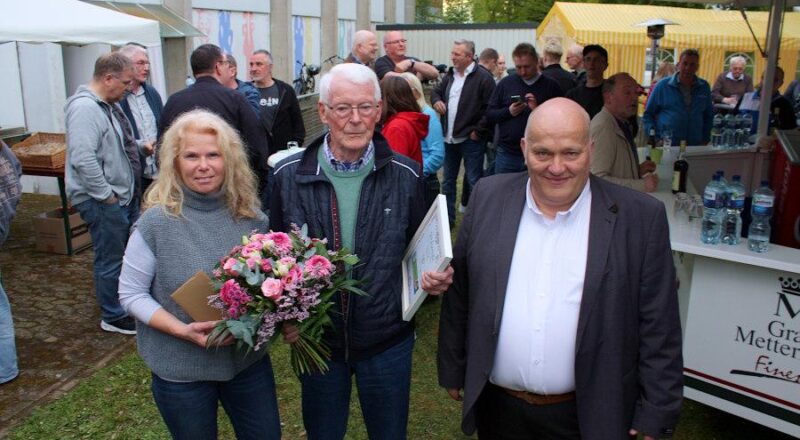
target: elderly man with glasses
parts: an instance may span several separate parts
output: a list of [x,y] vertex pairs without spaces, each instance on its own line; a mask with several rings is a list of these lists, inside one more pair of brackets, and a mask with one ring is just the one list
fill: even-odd
[[157,176],[156,154],[154,148],[158,132],[158,126],[163,108],[162,98],[156,89],[147,83],[150,73],[150,64],[147,51],[144,47],[137,44],[131,43],[122,47],[119,52],[129,58],[134,66],[134,76],[128,92],[120,102],[120,106],[130,122],[134,138],[139,149],[139,159],[142,166],[142,190],[146,190],[151,183]]
[[384,35],[383,44],[385,55],[376,60],[374,69],[380,81],[386,75],[397,75],[407,72],[415,73],[420,80],[430,80],[435,79],[438,75],[437,69],[433,66],[413,57],[406,55],[407,42],[401,31],[389,31]]
[[[328,373],[301,374],[303,419],[309,439],[343,439],[346,433],[352,382],[354,374],[360,403],[369,439],[405,439],[408,417],[414,325],[403,320],[401,306],[402,278],[401,267],[404,251],[425,214],[424,185],[419,163],[393,152],[384,137],[373,130],[381,117],[381,94],[376,75],[365,65],[348,63],[335,66],[321,79],[318,110],[322,122],[331,130],[310,144],[307,149],[277,164],[274,173],[275,183],[271,197],[270,230],[287,231],[294,225],[307,225],[310,236],[328,239],[329,247],[350,249],[360,257],[360,263],[353,268],[353,278],[362,280],[366,296],[336,295],[331,317],[333,322],[323,338],[332,352]],[[425,272],[421,287],[433,295],[445,291],[452,280],[452,269],[442,272]],[[290,344],[297,341],[296,329],[284,328],[284,336]]]

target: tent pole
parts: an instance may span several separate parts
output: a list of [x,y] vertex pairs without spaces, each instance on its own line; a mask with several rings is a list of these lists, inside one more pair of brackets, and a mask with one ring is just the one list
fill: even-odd
[[[773,92],[775,70],[777,63],[780,45],[780,34],[782,15],[785,5],[785,0],[774,0],[771,5],[769,25],[767,37],[767,66],[763,78],[762,88],[760,91],[760,104],[759,109],[758,134],[760,140],[768,135],[768,129],[771,99]],[[758,72],[754,72],[755,77]]]

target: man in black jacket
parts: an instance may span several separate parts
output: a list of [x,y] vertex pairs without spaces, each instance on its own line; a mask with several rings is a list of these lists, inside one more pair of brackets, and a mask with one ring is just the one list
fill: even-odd
[[260,119],[263,126],[270,138],[270,154],[287,148],[287,143],[291,141],[297,142],[298,146],[302,146],[305,138],[305,129],[298,100],[292,86],[272,77],[272,71],[273,59],[268,51],[261,49],[254,52],[249,61],[250,75],[254,85],[260,93]]
[[269,146],[266,136],[253,109],[241,94],[222,85],[220,81],[223,74],[223,69],[227,69],[227,60],[219,47],[212,44],[204,44],[195,49],[190,56],[190,63],[196,83],[172,95],[168,100],[163,110],[158,136],[159,140],[177,117],[183,113],[193,109],[200,108],[215,112],[239,132],[246,147],[251,167],[259,181],[259,194],[262,199],[266,190],[267,162]]
[[[321,79],[318,109],[322,121],[331,131],[315,141],[303,152],[286,159],[276,165],[274,190],[271,197],[270,230],[287,231],[293,225],[307,225],[310,236],[327,239],[333,249],[347,248],[359,256],[360,263],[353,268],[353,279],[362,279],[366,296],[336,295],[331,315],[333,324],[323,338],[332,351],[327,373],[301,374],[303,419],[309,440],[343,439],[346,433],[352,378],[354,374],[369,439],[405,439],[408,416],[414,324],[403,320],[400,296],[403,289],[401,267],[404,251],[425,214],[423,181],[418,163],[391,150],[386,140],[373,130],[381,116],[380,88],[375,73],[363,64],[345,63],[336,66]],[[452,280],[452,269],[443,272],[424,272],[421,287],[432,295],[445,291]],[[283,329],[287,342],[297,342],[297,331],[287,326]]]
[[563,54],[563,50],[560,44],[556,42],[551,42],[545,45],[543,52],[542,63],[544,67],[541,74],[553,80],[559,84],[563,94],[575,87],[577,83],[574,75],[563,68],[560,63]]
[[479,66],[474,60],[475,45],[471,40],[455,40],[450,58],[454,65],[436,88],[431,91],[431,101],[434,109],[441,115],[445,144],[445,155],[443,192],[447,198],[448,212],[451,225],[455,222],[456,184],[463,157],[466,178],[470,186],[474,186],[482,175],[485,149],[485,140],[488,136],[487,130],[480,124],[495,86],[494,78],[487,70]]

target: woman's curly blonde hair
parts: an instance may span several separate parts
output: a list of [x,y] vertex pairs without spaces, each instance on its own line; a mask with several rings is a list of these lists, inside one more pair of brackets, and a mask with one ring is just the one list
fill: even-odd
[[158,177],[145,194],[144,210],[157,205],[163,207],[167,213],[176,216],[182,215],[185,185],[178,171],[178,160],[188,133],[209,134],[215,135],[223,162],[225,175],[222,186],[228,208],[234,218],[256,218],[260,209],[260,202],[256,187],[256,178],[250,167],[244,145],[239,135],[227,122],[217,115],[206,110],[196,109],[180,115],[172,124],[163,137],[159,150],[160,169]]

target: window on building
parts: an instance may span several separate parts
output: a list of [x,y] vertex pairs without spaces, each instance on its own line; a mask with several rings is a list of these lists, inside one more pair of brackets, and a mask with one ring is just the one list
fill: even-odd
[[[656,58],[656,71],[663,63],[667,62],[671,63],[675,66],[677,57],[675,48],[658,48]],[[651,48],[646,48],[645,63],[644,84],[651,85],[652,63]]]

